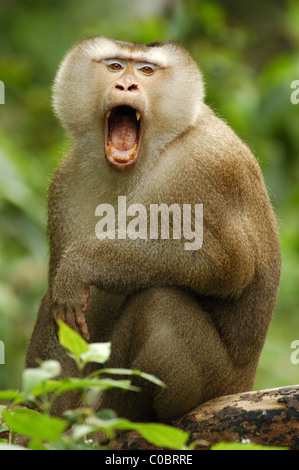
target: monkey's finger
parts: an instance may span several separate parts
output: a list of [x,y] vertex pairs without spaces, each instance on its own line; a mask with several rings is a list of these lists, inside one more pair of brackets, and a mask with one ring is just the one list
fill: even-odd
[[78,332],[79,332],[77,326],[75,315],[75,312],[70,309],[66,307],[62,307],[58,305],[54,307],[53,314],[56,326],[57,326],[57,321],[58,319],[62,321],[68,325],[71,328]]
[[68,311],[67,307],[63,307],[58,305],[55,305],[53,311],[53,316],[54,324],[56,335],[58,335],[58,325],[57,321],[60,320],[76,331],[78,331],[76,325],[75,316],[74,312],[70,311]]
[[64,310],[63,308],[63,313],[61,319],[71,328],[75,331],[79,333],[76,320],[76,314],[73,310],[66,308]]
[[53,309],[53,319],[54,327],[56,335],[57,337],[58,333],[58,326],[57,322],[58,316],[58,307],[56,304]]
[[60,307],[57,303],[54,307],[53,311],[53,315],[56,326],[57,324],[57,320],[59,319],[67,323],[66,317],[66,313],[64,308]]
[[65,309],[57,304],[55,304],[53,311],[53,316],[55,321],[57,322],[58,318],[59,319],[63,321],[66,322],[66,314]]
[[85,289],[85,292],[82,304],[82,311],[84,312],[86,311],[88,306],[88,301],[87,303],[90,293],[90,289],[88,285]]
[[77,308],[76,311],[76,316],[75,314],[76,322],[77,326],[83,338],[88,341],[90,339],[90,335],[86,323],[84,312],[81,308]]

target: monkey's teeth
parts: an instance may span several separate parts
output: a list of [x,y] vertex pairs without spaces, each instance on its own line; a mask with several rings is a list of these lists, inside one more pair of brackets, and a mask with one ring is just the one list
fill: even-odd
[[136,110],[136,115],[137,121],[139,121],[141,117],[141,114],[137,111]]
[[107,115],[108,120],[111,114],[111,109],[107,114]]

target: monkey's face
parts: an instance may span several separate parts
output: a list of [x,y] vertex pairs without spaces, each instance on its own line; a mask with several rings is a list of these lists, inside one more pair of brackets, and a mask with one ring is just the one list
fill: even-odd
[[94,67],[94,76],[98,86],[104,121],[104,149],[107,162],[116,169],[121,171],[126,170],[133,166],[143,154],[150,136],[155,132],[158,138],[155,110],[159,108],[159,115],[160,126],[163,126],[163,118],[168,121],[165,111],[161,113],[161,90],[164,97],[168,94],[166,89],[163,93],[163,84],[167,83],[167,75],[170,71],[165,58],[151,54],[146,46],[135,47],[131,44],[120,43],[115,50],[108,49],[106,53],[97,58],[92,59]]
[[135,164],[139,156],[140,149],[142,148],[143,130],[146,126],[147,114],[149,100],[145,92],[146,85],[149,83],[149,77],[154,74],[158,67],[156,64],[137,62],[127,58],[119,57],[103,59],[99,61],[95,59],[96,65],[95,75],[99,75],[100,81],[105,83],[105,87],[103,91],[102,103],[104,120],[104,143],[105,156],[108,163],[117,169],[122,171],[130,167]]
[[71,51],[64,60],[57,75],[54,90],[54,107],[59,117],[71,133],[75,141],[88,143],[92,141],[93,146],[100,147],[99,157],[103,156],[112,167],[120,171],[129,169],[139,161],[145,159],[161,150],[178,135],[194,124],[198,116],[203,98],[203,86],[200,73],[196,65],[187,52],[175,44],[169,43],[152,43],[148,45],[125,43],[111,40],[98,36],[85,41]]

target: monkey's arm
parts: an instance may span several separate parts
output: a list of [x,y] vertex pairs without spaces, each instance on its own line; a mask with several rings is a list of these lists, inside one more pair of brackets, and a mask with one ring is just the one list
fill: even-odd
[[226,246],[210,233],[205,233],[206,242],[201,249],[196,251],[185,251],[183,240],[152,240],[110,239],[98,240],[95,236],[76,241],[65,251],[60,263],[51,289],[55,319],[60,318],[75,329],[79,330],[84,337],[88,339],[88,332],[85,322],[84,313],[87,307],[87,301],[89,290],[89,286],[94,285],[102,289],[130,294],[142,289],[158,286],[164,286],[187,287],[203,295],[237,295],[243,290],[253,277],[254,269],[254,259],[251,255],[253,251],[248,250],[245,239],[241,240],[238,247],[237,237],[233,235],[233,245],[228,241]]

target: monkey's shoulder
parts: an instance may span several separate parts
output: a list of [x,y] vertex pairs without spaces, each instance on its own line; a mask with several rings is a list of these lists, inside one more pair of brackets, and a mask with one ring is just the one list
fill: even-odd
[[248,162],[256,162],[256,160],[249,148],[241,139],[225,120],[217,115],[208,105],[202,105],[202,110],[195,125],[190,134],[193,139],[197,149],[201,148],[199,153],[203,153],[212,160],[216,159],[226,165],[230,159],[233,163],[239,160],[245,164]]
[[202,110],[195,124],[187,130],[184,134],[180,136],[180,142],[175,142],[172,148],[169,149],[169,159],[176,160],[178,164],[173,166],[174,169],[178,168],[178,172],[182,175],[190,174],[199,179],[218,181],[227,180],[244,182],[244,178],[253,181],[257,184],[263,184],[263,177],[257,160],[247,145],[243,142],[229,125],[224,120],[220,118],[207,106],[204,104]]

